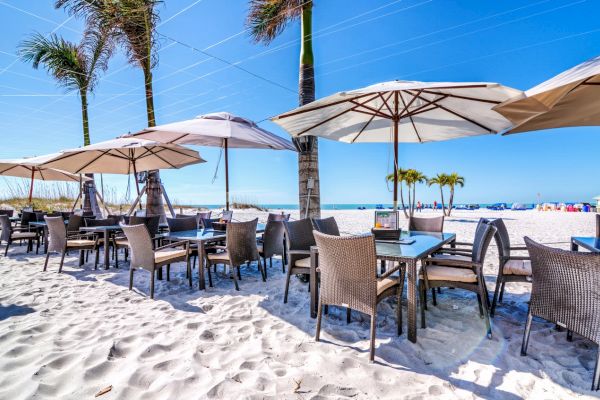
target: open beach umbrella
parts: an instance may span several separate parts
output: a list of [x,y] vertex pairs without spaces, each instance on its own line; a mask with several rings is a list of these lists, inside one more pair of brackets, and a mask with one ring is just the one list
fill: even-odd
[[33,192],[34,180],[75,182],[79,183],[83,180],[89,180],[89,178],[53,168],[42,167],[41,164],[57,156],[59,153],[35,157],[15,159],[10,159],[0,160],[0,175],[25,178],[31,179],[29,191],[29,204],[31,204]]
[[520,95],[520,91],[496,83],[480,82],[440,82],[390,81],[355,90],[337,93],[272,118],[272,121],[280,125],[294,137],[307,136],[311,135],[349,143],[372,142],[394,142],[394,209],[397,209],[398,142],[420,143],[497,133],[511,126],[510,122],[491,108],[508,99]]
[[253,121],[225,112],[219,112],[199,116],[194,119],[171,123],[145,129],[137,133],[125,136],[147,139],[172,144],[220,147],[224,149],[225,159],[226,206],[229,211],[229,181],[228,148],[235,148],[285,150],[297,151],[291,142],[257,126]]
[[502,114],[513,123],[514,127],[503,134],[510,134],[552,128],[580,126],[593,126],[600,125],[600,55],[576,66],[526,91],[522,94],[495,107],[494,110]]

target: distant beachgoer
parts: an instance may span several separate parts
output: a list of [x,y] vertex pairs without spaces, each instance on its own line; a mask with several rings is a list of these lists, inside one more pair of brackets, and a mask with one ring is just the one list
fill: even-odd
[[422,211],[422,204],[419,200],[417,203],[417,211],[420,212]]
[[437,201],[434,201],[433,205],[433,209],[436,210],[437,210]]

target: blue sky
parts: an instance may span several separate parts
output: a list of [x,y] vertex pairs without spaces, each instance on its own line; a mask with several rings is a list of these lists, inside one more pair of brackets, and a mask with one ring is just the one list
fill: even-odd
[[[493,81],[524,90],[600,53],[600,3],[596,0],[483,1],[479,0],[314,0],[314,42],[317,97],[386,80],[401,79],[431,81]],[[277,84],[270,83],[167,39],[161,39],[158,67],[154,70],[157,123],[166,123],[216,111],[228,111],[260,122],[263,127],[287,138],[287,134],[266,119],[297,106],[299,24],[293,24],[268,47],[253,43],[244,28],[248,0],[167,0],[160,10],[162,21],[158,31],[183,43],[234,63]],[[426,174],[456,171],[465,177],[466,187],[458,192],[456,202],[535,202],[538,191],[545,201],[560,200],[587,201],[600,192],[598,173],[598,127],[535,132],[506,137],[488,136],[436,143],[399,145],[400,165],[421,170]],[[65,94],[42,69],[37,71],[15,59],[17,44],[33,32],[55,32],[78,42],[83,23],[52,7],[53,1],[0,0],[0,131],[2,135],[1,158],[39,155],[82,145],[79,98],[74,94]],[[377,144],[351,145],[322,140],[320,146],[322,203],[387,203],[392,196],[383,178],[391,169],[391,145]],[[128,65],[122,54],[116,54],[90,101],[90,124],[93,143],[146,127],[142,72]],[[231,150],[230,163],[232,195],[265,204],[297,202],[296,154],[259,150]],[[223,167],[212,182],[220,151],[213,148],[197,148],[208,163],[161,173],[171,197],[182,203],[205,204],[223,203]],[[120,200],[128,183],[123,176],[104,176],[105,185],[116,188]],[[439,195],[435,188],[419,187],[418,198],[430,203]],[[3,177],[0,188],[7,184]]]

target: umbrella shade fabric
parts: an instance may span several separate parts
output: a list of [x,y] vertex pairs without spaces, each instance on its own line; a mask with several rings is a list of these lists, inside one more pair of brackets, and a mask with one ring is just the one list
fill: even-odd
[[[480,82],[439,82],[391,81],[373,85],[360,89],[337,93],[275,117],[271,120],[281,126],[293,136],[312,135],[349,143],[364,142],[401,142],[418,143],[447,140],[462,137],[496,133],[511,126],[510,122],[491,108],[522,92],[496,83]],[[393,127],[397,126],[398,133],[395,141]]]
[[600,55],[574,67],[526,91],[522,95],[498,105],[495,110],[510,120],[515,126],[503,134],[510,134],[545,129],[579,126],[595,126],[600,125]]
[[43,166],[61,169],[73,173],[96,173],[127,174],[159,169],[167,169],[180,168],[188,165],[205,162],[200,156],[198,152],[178,145],[159,143],[149,140],[134,138],[118,138],[75,149],[65,150],[52,159],[43,163]]
[[61,153],[56,153],[44,156],[16,159],[8,159],[0,160],[0,175],[48,181],[80,182],[80,179],[85,180],[90,180],[84,176],[80,178],[80,175],[74,174],[64,171],[40,166],[40,164],[49,160]]
[[166,143],[171,143],[183,145],[192,145],[216,147],[223,147],[226,139],[228,148],[241,148],[287,150],[295,151],[295,148],[291,142],[257,126],[253,121],[225,112],[219,112],[199,116],[193,119],[167,124],[145,129],[130,136]]

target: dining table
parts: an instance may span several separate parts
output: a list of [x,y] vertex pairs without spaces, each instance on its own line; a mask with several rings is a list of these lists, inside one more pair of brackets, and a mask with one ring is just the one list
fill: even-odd
[[103,251],[104,261],[103,259],[105,269],[109,269],[110,265],[110,261],[109,250],[110,246],[109,244],[112,237],[117,233],[122,231],[121,225],[107,225],[105,226],[95,226],[81,227],[78,229],[82,232],[85,232],[97,234],[100,234],[104,240]]
[[[402,231],[398,240],[375,240],[377,260],[400,263],[405,265],[408,284],[407,289],[408,311],[408,339],[415,344],[417,339],[418,279],[418,263],[446,245],[452,245],[456,240],[456,234],[443,232]],[[309,278],[310,290],[310,313],[312,318],[316,318],[319,292],[317,272],[319,257],[319,251],[317,246],[312,246],[310,250],[310,274]]]
[[[188,241],[192,243],[196,243],[198,247],[199,269],[199,290],[206,290],[204,263],[206,258],[206,249],[207,245],[225,241],[226,239],[226,230],[204,229],[198,229],[196,230],[191,230],[171,232],[167,232],[157,235],[165,241]],[[262,233],[265,229],[265,224],[260,223],[257,224],[256,233]]]
[[591,252],[600,252],[600,237],[571,237],[571,251],[578,251],[580,247],[581,247]]

